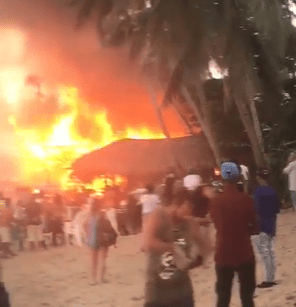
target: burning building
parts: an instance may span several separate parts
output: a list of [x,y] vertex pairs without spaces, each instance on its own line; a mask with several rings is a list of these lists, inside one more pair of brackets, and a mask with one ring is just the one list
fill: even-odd
[[189,136],[171,139],[152,139],[148,140],[138,139],[127,139],[118,141],[98,150],[96,150],[78,159],[73,165],[73,176],[85,182],[91,182],[102,176],[107,176],[118,174],[127,178],[131,187],[135,187],[140,182],[150,182],[148,181],[160,182],[165,174],[172,169],[184,173],[193,167],[200,170],[206,168],[213,168],[216,164],[211,150],[204,136],[202,134],[198,136]]

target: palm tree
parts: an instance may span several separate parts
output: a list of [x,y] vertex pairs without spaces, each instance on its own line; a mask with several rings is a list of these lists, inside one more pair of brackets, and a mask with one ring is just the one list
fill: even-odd
[[[265,164],[264,149],[258,112],[253,98],[259,93],[264,93],[270,104],[279,105],[282,100],[282,72],[285,67],[285,58],[294,51],[295,42],[289,9],[288,0],[247,0],[153,0],[149,1],[139,0],[73,0],[72,5],[80,5],[78,20],[81,25],[95,11],[98,15],[98,31],[102,44],[106,46],[129,46],[131,60],[138,61],[144,72],[152,74],[161,81],[166,92],[164,101],[172,103],[189,128],[200,124],[219,163],[221,154],[215,138],[216,132],[211,124],[209,107],[205,97],[203,86],[210,59],[214,59],[228,74],[223,83],[225,93],[229,94],[227,101],[235,104],[251,143],[255,160],[257,165]],[[188,113],[194,115],[188,120]]]

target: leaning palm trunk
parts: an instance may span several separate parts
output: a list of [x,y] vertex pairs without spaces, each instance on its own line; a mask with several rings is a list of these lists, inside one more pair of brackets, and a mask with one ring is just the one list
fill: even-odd
[[197,105],[189,90],[184,86],[183,86],[181,90],[182,95],[183,95],[187,102],[190,106],[199,122],[204,133],[208,141],[210,148],[211,148],[215,158],[217,165],[220,165],[221,161],[221,157],[220,152],[218,145],[218,143],[215,138],[210,128],[209,122],[208,118],[204,117],[201,110]]
[[163,115],[161,110],[158,104],[156,95],[151,83],[149,83],[149,89],[151,94],[152,100],[157,118],[164,135],[166,136],[167,140],[170,144],[169,149],[170,153],[169,153],[171,161],[171,164],[180,176],[184,173],[184,168],[182,164],[176,157],[173,151],[172,142],[172,140],[168,129],[165,123]]
[[243,90],[235,89],[234,94],[234,100],[236,104],[240,117],[245,128],[248,136],[251,143],[252,149],[254,156],[255,161],[257,166],[263,166],[265,163],[263,150],[262,152],[262,146],[256,132],[256,129],[253,121],[252,114],[252,113],[249,106],[249,100],[246,93]]
[[[180,59],[176,66],[170,65],[170,69],[172,72],[170,81],[167,87],[163,102],[164,105],[172,104],[175,110],[186,124],[187,127],[191,133],[199,133],[201,128],[207,140],[215,158],[217,165],[221,164],[221,157],[219,145],[215,135],[214,128],[211,122],[211,116],[208,103],[204,93],[203,87],[200,78],[197,78],[197,82],[198,86],[192,84],[188,84],[188,82],[192,83],[193,77],[186,82],[183,77],[184,75],[185,63],[184,59]],[[189,75],[193,73],[186,71]],[[177,97],[175,96],[180,96],[176,99],[173,99]]]
[[251,83],[248,75],[247,74],[246,86],[248,94],[248,98],[250,103],[250,108],[254,125],[255,132],[259,142],[260,147],[262,152],[264,152],[264,148],[262,132],[257,110],[255,105],[254,96],[254,92],[252,89]]
[[154,107],[156,116],[157,116],[158,122],[163,132],[167,139],[169,139],[171,138],[163,117],[162,111],[161,111],[157,101],[157,98],[153,88],[152,87],[151,82],[149,85],[149,88],[151,96],[151,100]]

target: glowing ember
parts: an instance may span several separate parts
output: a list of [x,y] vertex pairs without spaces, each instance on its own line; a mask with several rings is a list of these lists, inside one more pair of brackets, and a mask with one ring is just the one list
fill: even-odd
[[[97,191],[101,190],[109,179],[103,178],[96,178],[93,183],[87,185],[80,182],[71,177],[71,166],[74,161],[82,155],[120,139],[129,138],[147,139],[156,138],[164,138],[163,134],[159,132],[154,132],[146,127],[138,129],[128,127],[123,131],[116,133],[109,122],[105,111],[97,112],[90,110],[87,104],[80,99],[78,90],[73,87],[61,87],[59,90],[59,96],[56,103],[62,108],[62,112],[55,115],[55,121],[51,124],[45,127],[35,126],[21,126],[20,124],[23,114],[9,116],[9,123],[14,126],[15,133],[19,136],[22,141],[22,150],[21,154],[22,164],[22,179],[25,184],[38,185],[46,183],[57,184],[63,189],[72,189],[78,186],[89,189],[93,189]],[[120,176],[115,176],[113,181],[120,185],[126,180]],[[42,116],[42,113],[36,115]]]

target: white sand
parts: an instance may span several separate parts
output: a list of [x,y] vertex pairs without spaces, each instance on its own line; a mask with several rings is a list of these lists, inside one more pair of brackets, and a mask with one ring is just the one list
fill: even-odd
[[[65,307],[92,306],[125,307],[138,307],[143,306],[145,255],[139,252],[140,236],[132,236],[128,237],[120,237],[116,249],[112,248],[109,253],[107,278],[111,283],[94,286],[89,285],[89,256],[88,249],[72,246],[51,248],[47,251],[42,250],[35,252],[25,251],[13,259],[3,260],[4,280],[11,297],[12,307],[37,307],[44,306]],[[292,229],[296,222],[296,214],[291,212],[280,214],[276,248],[278,266],[277,279],[281,284],[271,289],[257,290],[256,307],[273,307],[296,306],[296,232],[292,233]],[[196,306],[211,307],[215,306],[215,294],[214,289],[215,277],[213,263],[209,269],[200,268],[191,272],[196,298]],[[234,281],[232,307],[240,306],[237,281]],[[258,282],[262,282],[262,264],[258,259]]]

